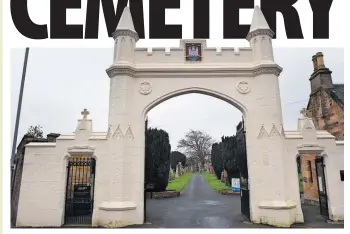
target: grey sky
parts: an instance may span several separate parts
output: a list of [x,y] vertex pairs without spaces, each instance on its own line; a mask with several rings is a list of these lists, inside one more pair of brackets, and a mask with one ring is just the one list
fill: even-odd
[[[51,48],[53,49],[31,48],[29,57],[19,130],[18,141],[22,138],[30,125],[42,125],[45,134],[52,132],[69,133],[74,131],[77,123],[77,119],[81,118],[80,112],[86,107],[90,112],[90,116],[93,120],[93,131],[107,131],[108,117],[109,80],[105,70],[112,64],[113,48],[65,49]],[[197,94],[189,94],[176,97],[160,104],[149,112],[149,124],[153,127],[160,127],[169,133],[172,147],[175,151],[177,143],[185,134],[191,128],[205,131],[218,141],[222,135],[231,135],[235,133],[235,127],[241,119],[241,113],[234,107],[221,100],[208,96]],[[297,119],[301,108],[305,107],[310,93],[309,77],[313,69],[311,58],[316,52],[323,51],[326,66],[333,71],[333,83],[344,83],[344,50],[340,48],[292,48],[275,48],[275,60],[284,70],[280,77],[280,87],[285,129],[295,129]],[[25,49],[13,49],[11,60],[11,97],[12,141],[15,122]]]

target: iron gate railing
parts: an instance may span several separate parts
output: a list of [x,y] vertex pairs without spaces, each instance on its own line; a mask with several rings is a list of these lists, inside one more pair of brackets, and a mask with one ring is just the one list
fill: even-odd
[[240,184],[241,206],[241,213],[249,222],[250,220],[250,201],[249,180],[247,162],[246,140],[245,124],[243,119],[237,126],[236,130],[237,150],[237,155],[239,163],[240,177]]
[[323,157],[317,157],[315,161],[316,167],[317,180],[318,188],[319,199],[320,211],[321,216],[328,220],[329,219],[328,202],[327,189],[326,182],[325,178]]
[[74,156],[68,161],[67,172],[66,201],[65,199],[65,224],[92,224],[92,218],[94,199],[94,191],[95,169],[95,159],[90,157]]

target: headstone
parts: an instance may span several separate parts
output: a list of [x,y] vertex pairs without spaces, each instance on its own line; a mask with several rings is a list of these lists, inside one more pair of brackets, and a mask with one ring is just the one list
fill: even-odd
[[179,175],[179,166],[177,164],[176,168],[176,172],[175,177],[178,177]]
[[181,162],[179,162],[179,167],[180,175],[183,175],[184,171],[183,172],[183,167]]
[[172,168],[170,166],[169,175],[169,181],[173,180],[174,178],[174,172]]

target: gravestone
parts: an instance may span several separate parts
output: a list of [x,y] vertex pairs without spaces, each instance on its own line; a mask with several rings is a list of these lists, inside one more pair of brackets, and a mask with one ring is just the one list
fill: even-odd
[[169,181],[172,181],[174,178],[174,172],[172,168],[170,168],[169,175]]
[[184,174],[184,170],[181,162],[179,162],[179,167],[180,175],[183,175]]

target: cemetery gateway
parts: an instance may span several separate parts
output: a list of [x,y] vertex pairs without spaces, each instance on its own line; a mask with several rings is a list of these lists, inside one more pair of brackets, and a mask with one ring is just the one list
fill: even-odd
[[107,70],[110,81],[110,92],[108,126],[105,132],[94,132],[91,119],[87,119],[88,111],[83,111],[74,133],[60,135],[54,143],[29,143],[26,147],[16,226],[46,227],[59,226],[70,223],[70,219],[76,216],[82,217],[81,222],[95,226],[103,226],[111,223],[142,224],[144,220],[144,199],[145,121],[147,113],[155,106],[173,97],[190,93],[199,93],[209,95],[230,103],[241,111],[244,119],[238,130],[244,146],[242,154],[247,160],[247,176],[241,181],[242,199],[242,213],[252,222],[287,227],[294,223],[304,222],[299,193],[296,158],[299,154],[314,153],[320,156],[319,161],[322,169],[318,174],[324,185],[320,190],[327,191],[324,204],[330,220],[344,220],[344,186],[339,176],[339,171],[343,169],[343,142],[335,141],[334,137],[325,131],[316,131],[311,119],[305,116],[299,119],[297,131],[284,131],[283,126],[278,77],[283,69],[274,62],[272,42],[273,33],[270,29],[259,7],[255,7],[250,32],[246,35],[251,47],[238,49],[228,48],[207,48],[205,40],[181,40],[179,48],[164,48],[142,49],[135,46],[139,38],[134,28],[129,8],[127,6],[113,35],[114,43],[114,62]]

